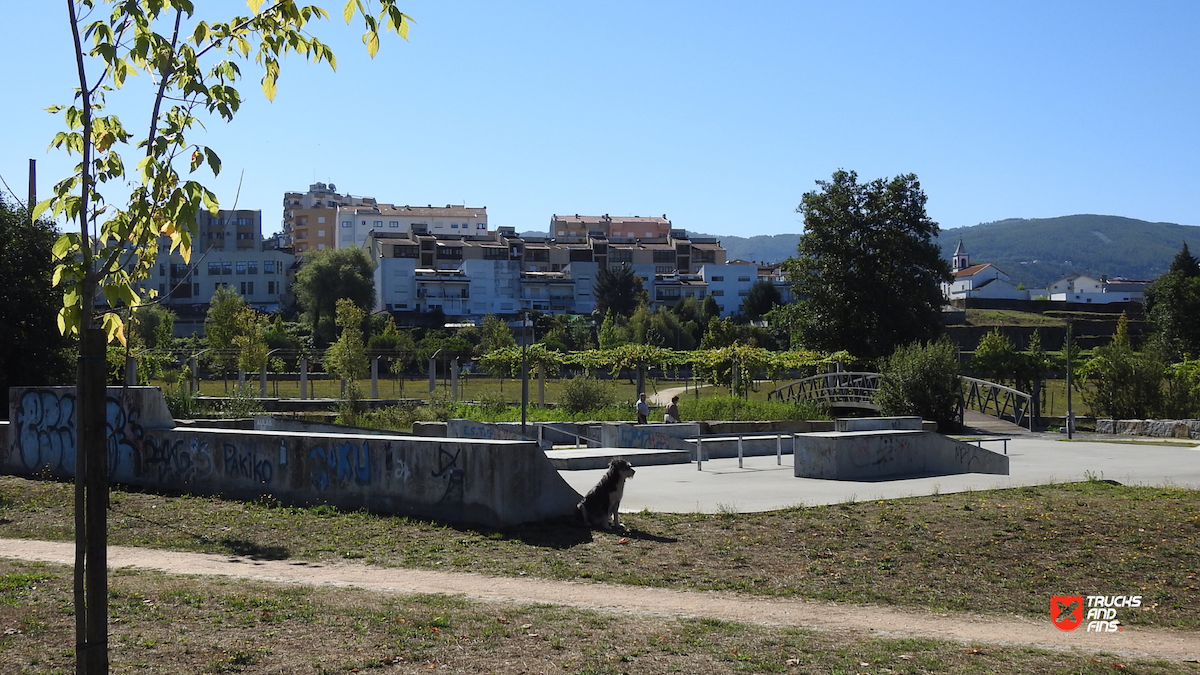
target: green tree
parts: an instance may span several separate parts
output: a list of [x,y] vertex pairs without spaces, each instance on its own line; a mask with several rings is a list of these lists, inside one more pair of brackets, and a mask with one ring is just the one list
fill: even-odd
[[934,342],[916,343],[900,347],[881,362],[880,371],[883,376],[875,400],[884,415],[914,415],[937,422],[940,430],[950,430],[957,426],[958,403],[961,395],[958,374],[958,349],[944,336]]
[[138,344],[147,349],[169,349],[174,341],[174,328],[175,314],[170,310],[156,303],[139,306],[131,313],[129,331]]
[[235,338],[242,334],[246,323],[243,313],[253,311],[241,296],[229,286],[222,286],[215,291],[210,301],[204,324],[205,329],[204,344],[210,351],[206,356],[212,368],[224,377],[235,368],[237,360]]
[[[315,62],[335,63],[332,50],[314,36],[310,22],[328,17],[323,9],[286,0],[248,2],[253,16],[236,16],[228,21],[199,20],[192,0],[108,1],[112,11],[96,10],[97,0],[67,0],[67,15],[77,79],[71,105],[49,108],[62,115],[67,129],[55,135],[52,146],[80,156],[74,172],[54,186],[52,197],[36,206],[35,214],[47,209],[79,226],[59,236],[53,250],[58,264],[54,280],[64,289],[58,324],[64,332],[81,333],[77,423],[82,441],[76,455],[76,523],[78,558],[75,574],[78,673],[107,673],[107,579],[102,553],[107,542],[106,508],[108,489],[103,431],[105,393],[99,371],[108,341],[125,338],[119,310],[143,303],[139,287],[155,264],[160,236],[189,263],[197,212],[218,209],[216,196],[198,181],[185,179],[181,171],[193,173],[205,164],[215,174],[222,166],[216,151],[188,140],[205,115],[231,120],[242,103],[237,87],[242,71],[238,64],[252,60],[262,68],[261,89],[269,100],[275,95],[282,57],[295,53]],[[380,12],[373,14],[370,0],[346,3],[342,14],[348,23],[361,12],[366,31],[362,39],[372,57],[378,49],[380,29],[407,36],[408,20],[391,0],[379,0]],[[142,138],[135,137],[116,115],[105,114],[105,106],[135,74],[152,84]],[[122,152],[131,150],[138,156],[136,177],[127,175]],[[127,202],[106,198],[99,188],[114,185],[120,198],[129,189]],[[96,313],[100,292],[109,310]]]
[[339,338],[325,351],[324,365],[327,371],[336,376],[352,382],[365,378],[368,374],[370,365],[366,355],[362,326],[365,314],[352,300],[346,298],[336,301],[336,323],[340,330]]
[[1168,271],[1147,288],[1145,294],[1145,311],[1156,332],[1156,339],[1166,357],[1174,361],[1187,357],[1200,356],[1200,263],[1190,254],[1186,242],[1174,259]]
[[690,331],[684,330],[677,315],[668,309],[662,308],[653,310],[644,305],[636,309],[629,322],[634,342],[679,350],[689,350],[694,348],[695,344],[693,336]]
[[336,331],[336,306],[339,299],[351,299],[362,312],[369,312],[374,304],[375,290],[373,279],[373,265],[365,252],[357,247],[318,250],[306,254],[293,288],[300,306],[305,310],[307,320],[318,344],[326,344],[334,338]]
[[741,305],[740,312],[747,320],[754,321],[759,320],[775,307],[782,304],[782,297],[779,291],[772,282],[765,280],[759,280],[752,285]]
[[648,304],[648,293],[644,287],[642,279],[636,275],[631,267],[624,265],[615,267],[599,267],[593,287],[593,293],[599,315],[604,316],[610,313],[623,318],[629,318],[639,306]]
[[487,314],[484,318],[480,327],[481,339],[475,350],[476,357],[494,350],[509,347],[515,347],[517,344],[512,332],[506,323],[494,314]]
[[612,349],[632,341],[632,333],[628,327],[619,318],[615,317],[611,314],[605,314],[604,319],[598,332],[599,349]]
[[73,363],[68,352],[69,343],[56,326],[56,317],[62,304],[61,292],[52,286],[53,261],[51,252],[56,235],[53,224],[46,221],[30,223],[27,210],[14,208],[0,197],[0,286],[5,290],[0,296],[0,382],[0,403],[7,412],[10,386],[63,384],[70,381]]
[[783,265],[798,298],[798,342],[819,351],[848,350],[857,357],[870,360],[889,355],[900,345],[929,341],[941,333],[940,312],[944,299],[940,284],[951,279],[949,263],[943,259],[935,240],[940,228],[925,212],[926,197],[915,175],[911,174],[859,184],[856,173],[838,170],[829,181],[817,181],[819,189],[805,194],[797,211],[804,215],[804,230],[796,256]]
[[1167,367],[1155,349],[1147,349],[1137,353],[1128,334],[1128,318],[1122,313],[1112,343],[1092,350],[1092,356],[1081,366],[1080,375],[1088,386],[1081,389],[1085,400],[1096,415],[1103,415],[1116,419],[1142,419],[1156,415],[1163,408],[1163,388]]
[[1012,340],[997,327],[983,336],[979,342],[969,364],[972,371],[981,377],[1001,384],[1005,382],[1014,380],[1021,365],[1021,359]]

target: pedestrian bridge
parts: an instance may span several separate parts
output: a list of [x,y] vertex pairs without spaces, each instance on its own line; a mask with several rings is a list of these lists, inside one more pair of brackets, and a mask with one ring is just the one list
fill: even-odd
[[[768,392],[768,400],[778,400],[797,404],[806,403],[826,408],[856,408],[879,412],[879,407],[875,400],[875,394],[884,377],[881,373],[840,371],[821,374],[792,382]],[[1030,394],[996,383],[960,375],[960,394],[958,419],[962,420],[964,411],[971,409],[1033,430],[1034,402]]]

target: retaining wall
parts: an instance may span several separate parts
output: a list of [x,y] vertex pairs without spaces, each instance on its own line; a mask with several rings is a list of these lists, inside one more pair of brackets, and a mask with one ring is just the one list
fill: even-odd
[[1183,438],[1200,439],[1200,420],[1191,419],[1185,420],[1126,420],[1096,419],[1096,433],[1172,438]]
[[[113,388],[108,388],[108,461],[111,481],[150,489],[251,499],[269,495],[289,505],[329,504],[343,508],[501,526],[573,514],[580,495],[560,477],[536,443],[528,441],[455,440],[395,435],[265,431],[174,426],[157,388]],[[0,471],[11,475],[73,477],[76,447],[74,388],[12,388],[9,442],[0,447]]]
[[882,431],[859,431],[843,433],[813,433],[797,435],[794,456],[794,476],[801,477],[848,480],[866,480],[907,475],[946,475],[966,473],[1009,474],[1009,457],[929,431],[886,430]]

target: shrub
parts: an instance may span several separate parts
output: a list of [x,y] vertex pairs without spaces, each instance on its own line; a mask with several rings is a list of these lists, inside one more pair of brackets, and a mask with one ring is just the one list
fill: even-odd
[[579,413],[613,406],[616,402],[616,394],[613,385],[609,382],[596,379],[586,374],[582,374],[562,381],[562,386],[560,404],[563,409],[570,413]]
[[933,342],[916,343],[898,348],[884,360],[880,368],[883,378],[876,395],[876,401],[884,415],[914,415],[937,422],[941,430],[956,428],[959,399],[961,395],[958,374],[959,359],[957,349],[946,337]]

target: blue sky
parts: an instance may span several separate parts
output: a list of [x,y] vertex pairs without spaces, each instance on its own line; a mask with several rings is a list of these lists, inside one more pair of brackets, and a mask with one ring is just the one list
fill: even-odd
[[[324,3],[335,18],[313,30],[338,52],[338,72],[289,58],[273,104],[262,98],[253,66],[243,68],[245,106],[231,125],[211,120],[204,138],[225,160],[221,176],[209,179],[225,207],[236,206],[263,209],[265,231],[278,230],[283,191],[306,189],[314,181],[334,182],[340,191],[396,203],[487,206],[491,225],[545,231],[552,213],[667,215],[677,227],[710,234],[748,236],[802,231],[796,208],[804,192],[839,168],[854,170],[864,179],[916,172],[928,197],[928,213],[946,229],[1007,218],[1096,213],[1200,225],[1200,126],[1196,122],[1200,84],[1200,4],[1192,2],[745,2],[403,2],[415,22],[408,43],[391,35],[373,62],[340,17],[341,1]],[[39,160],[39,194],[43,199],[75,161],[46,148],[61,122],[42,108],[68,102],[74,79],[63,1],[6,3],[0,35],[6,94],[0,99],[0,176],[23,198],[29,157]],[[218,20],[247,10],[237,0],[202,0],[201,19]],[[146,106],[119,109],[128,128],[145,126]]]

